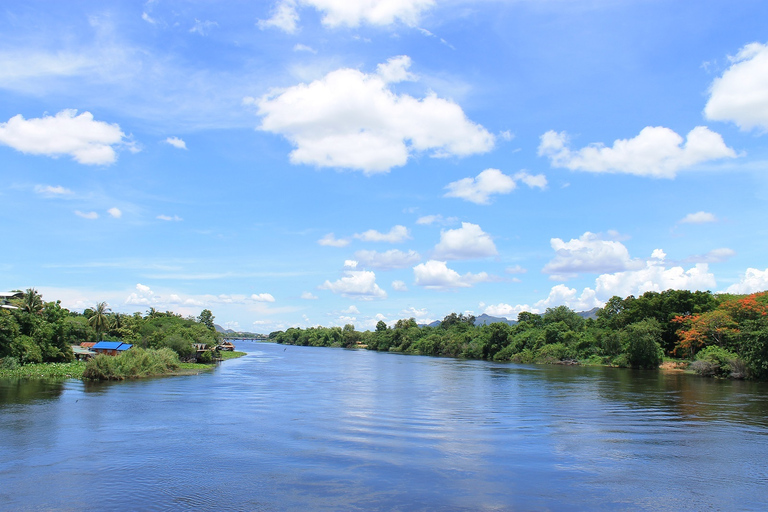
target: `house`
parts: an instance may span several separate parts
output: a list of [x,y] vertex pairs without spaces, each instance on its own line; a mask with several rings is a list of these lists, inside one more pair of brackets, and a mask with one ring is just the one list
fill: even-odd
[[72,345],[72,349],[74,354],[75,359],[79,361],[83,360],[87,361],[97,354],[93,351],[85,347],[74,345]]
[[94,344],[91,348],[92,351],[98,354],[103,354],[115,356],[129,349],[133,346],[130,344],[114,341],[99,341],[98,343]]
[[0,292],[0,308],[5,309],[20,309],[10,303],[9,299],[16,298],[20,298],[24,295],[20,292]]

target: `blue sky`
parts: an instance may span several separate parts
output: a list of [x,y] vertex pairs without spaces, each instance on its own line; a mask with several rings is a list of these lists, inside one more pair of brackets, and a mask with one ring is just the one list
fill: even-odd
[[671,288],[743,293],[768,289],[766,206],[768,199],[768,5],[764,1],[546,0],[358,0],[281,0],[265,2],[169,1],[144,2],[25,2],[5,5],[0,13],[0,219],[5,246],[0,259],[0,289],[36,287],[46,298],[78,311],[105,300],[115,312],[170,310],[189,316],[209,307],[221,326],[263,333],[294,326],[354,324],[360,330],[410,317],[426,323],[456,311],[516,318],[522,309],[537,312],[563,304],[579,311],[602,305],[608,298]]

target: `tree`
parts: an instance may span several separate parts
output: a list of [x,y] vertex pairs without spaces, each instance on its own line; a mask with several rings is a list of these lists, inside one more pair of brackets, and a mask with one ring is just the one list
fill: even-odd
[[98,302],[88,321],[91,326],[96,330],[100,340],[103,332],[109,327],[110,323],[109,313],[111,310],[106,302]]
[[197,318],[198,322],[204,325],[209,329],[214,331],[216,330],[214,322],[214,317],[212,313],[209,309],[204,309]]
[[43,308],[43,304],[42,297],[35,288],[28,288],[24,293],[19,302],[19,307],[24,311],[33,314],[37,314],[41,312]]
[[663,358],[663,351],[660,344],[661,339],[662,329],[658,321],[652,317],[629,325],[622,331],[622,339],[630,366],[637,368],[658,368]]
[[386,324],[383,320],[379,320],[376,325],[376,332],[386,332],[388,328]]

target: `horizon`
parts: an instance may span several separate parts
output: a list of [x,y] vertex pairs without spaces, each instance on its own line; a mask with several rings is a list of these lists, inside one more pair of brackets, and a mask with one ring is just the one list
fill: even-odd
[[517,319],[518,313],[562,306],[586,312],[612,298],[675,289],[747,294],[768,289],[768,266],[763,245],[768,182],[768,36],[764,26],[768,5],[761,1],[670,3],[646,0],[573,2],[431,0],[330,3],[317,0],[279,0],[254,4],[152,0],[145,2],[30,2],[7,6],[0,18],[0,156],[3,162],[0,219],[8,244],[0,261],[2,289],[37,289],[45,299],[79,312],[106,301],[113,312],[131,313],[152,308],[195,317],[208,308],[224,329],[262,334],[294,327],[354,325],[360,331],[408,317],[426,325],[453,312]]

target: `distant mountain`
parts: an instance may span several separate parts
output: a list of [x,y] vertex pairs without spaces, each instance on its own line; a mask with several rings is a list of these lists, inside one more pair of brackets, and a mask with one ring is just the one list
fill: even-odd
[[237,332],[231,329],[225,329],[219,325],[218,324],[214,324],[214,326],[217,332],[226,334],[230,334],[235,332]]
[[475,318],[474,324],[477,326],[484,325],[488,325],[494,323],[505,323],[508,325],[516,325],[518,321],[509,319],[502,317],[495,317],[485,314],[481,314]]
[[[504,317],[496,317],[485,314],[481,314],[475,318],[474,325],[478,326],[487,325],[495,323],[505,323],[511,326],[518,324],[517,320],[510,320]],[[585,319],[597,319],[597,312],[602,308],[596,307],[588,311],[576,312],[576,314]],[[419,324],[420,327],[428,326],[431,327],[439,327],[442,321],[443,320],[437,320],[427,324]]]

